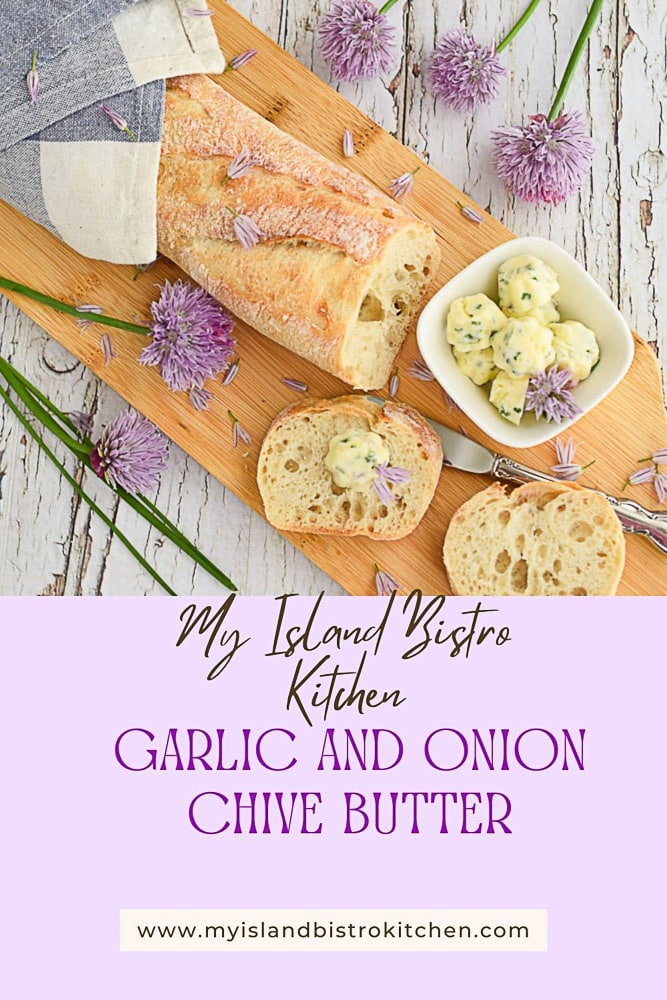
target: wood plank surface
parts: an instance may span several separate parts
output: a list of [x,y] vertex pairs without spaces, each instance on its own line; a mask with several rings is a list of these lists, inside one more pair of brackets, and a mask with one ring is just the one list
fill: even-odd
[[[102,365],[98,332],[77,333],[70,322],[22,301],[20,305],[74,355],[160,425],[187,452],[255,509],[261,509],[254,482],[254,463],[262,433],[276,411],[296,397],[279,382],[283,374],[304,379],[314,394],[333,395],[348,388],[247,330],[239,331],[241,374],[229,389],[220,390],[209,414],[195,414],[187,402],[167,394],[157,377],[134,363],[140,349],[134,336],[113,335],[118,357],[107,368]],[[236,95],[289,131],[334,159],[341,159],[340,140],[344,127],[354,128],[359,154],[351,165],[383,188],[390,178],[419,162],[416,156],[256,31],[223,2],[213,4],[223,49],[230,56],[252,45],[261,53],[239,74],[227,74],[223,81]],[[448,592],[439,552],[450,511],[485,482],[445,469],[434,505],[419,530],[404,542],[383,544],[357,540],[324,540],[311,536],[291,536],[291,541],[352,593],[372,593],[374,562],[393,573],[405,590],[417,585],[427,592]],[[109,312],[124,316],[145,315],[156,282],[177,272],[169,265],[161,265],[133,283],[131,270],[84,261],[3,205],[0,220],[1,245],[9,251],[2,263],[4,272],[30,283],[38,273],[41,289],[73,301],[97,301]],[[617,492],[638,457],[654,447],[663,446],[667,435],[656,361],[642,340],[631,375],[594,414],[577,424],[578,457],[584,464],[594,458],[596,463],[583,482]],[[464,221],[453,203],[460,194],[433,170],[423,166],[409,204],[435,227],[445,251],[438,284],[484,250],[507,237],[507,229],[489,217],[481,228]],[[629,539],[627,569],[619,592],[633,594],[667,593],[667,561],[643,539]],[[418,353],[412,336],[402,352],[399,398],[420,407],[427,414],[455,426],[467,423],[445,406],[439,387],[416,382],[405,375],[405,368]],[[231,447],[230,407],[253,434],[253,443],[245,453]],[[553,463],[553,446],[547,445],[515,456],[543,468]],[[409,66],[399,69],[406,86],[394,89],[400,101],[409,99]],[[312,25],[291,40],[294,50],[312,40]],[[639,501],[652,504],[648,489],[640,486],[631,492]],[[437,161],[438,135],[428,134],[431,162]],[[278,38],[284,24],[299,27],[298,20],[283,21],[286,4],[282,4]],[[422,153],[423,137],[416,143],[406,129],[402,137]],[[372,117],[382,120],[385,112],[378,104]]]

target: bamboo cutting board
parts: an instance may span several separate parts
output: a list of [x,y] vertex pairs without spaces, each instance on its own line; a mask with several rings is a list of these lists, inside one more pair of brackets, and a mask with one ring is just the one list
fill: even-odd
[[[277,411],[302,396],[281,383],[286,376],[306,382],[310,395],[332,396],[351,391],[349,387],[238,323],[236,329],[241,370],[231,386],[215,385],[210,410],[197,413],[183,394],[170,394],[155,371],[136,364],[144,342],[136,335],[112,331],[117,357],[105,367],[99,345],[100,327],[81,333],[73,320],[19,296],[9,295],[24,311],[251,507],[263,513],[255,481],[256,460],[263,434]],[[222,47],[228,59],[251,47],[259,53],[241,70],[217,78],[231,93],[280,127],[336,161],[343,162],[341,142],[345,128],[353,129],[357,156],[345,163],[385,190],[390,178],[421,165],[413,191],[405,203],[435,228],[444,253],[433,291],[473,259],[513,235],[490,216],[479,226],[464,219],[455,203],[464,197],[450,184],[220,0],[209,0]],[[147,317],[157,283],[180,276],[177,267],[163,261],[134,281],[134,269],[84,259],[7,205],[0,202],[0,269],[5,275],[68,302],[96,302],[106,313],[124,318]],[[366,539],[289,535],[290,541],[352,594],[374,594],[375,564],[396,578],[403,593],[417,587],[425,593],[450,593],[440,554],[446,527],[455,508],[489,483],[488,479],[444,468],[434,501],[419,528],[404,541],[384,543]],[[633,367],[619,387],[574,428],[578,461],[595,463],[580,482],[617,494],[639,458],[667,444],[667,426],[658,365],[649,347],[637,337]],[[419,356],[413,331],[399,356],[399,400],[412,404],[428,416],[465,431],[484,444],[494,446],[457,410],[449,408],[439,386],[410,378],[405,370]],[[643,538],[627,536],[627,560],[619,595],[667,595],[667,557]],[[555,461],[552,443],[507,454],[544,471]],[[251,445],[233,448],[230,409],[253,437]],[[627,489],[627,496],[654,508],[656,501],[647,485]]]

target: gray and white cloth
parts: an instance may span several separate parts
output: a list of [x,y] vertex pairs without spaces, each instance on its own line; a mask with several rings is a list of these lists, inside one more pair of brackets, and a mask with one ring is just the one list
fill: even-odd
[[[166,77],[198,72],[221,72],[225,65],[210,18],[188,15],[194,0],[0,0],[0,197],[45,227],[84,256],[118,263],[145,264],[156,257],[156,188]],[[27,79],[35,57],[40,93],[32,104]],[[127,123],[129,131],[120,130],[99,105],[103,104]]]

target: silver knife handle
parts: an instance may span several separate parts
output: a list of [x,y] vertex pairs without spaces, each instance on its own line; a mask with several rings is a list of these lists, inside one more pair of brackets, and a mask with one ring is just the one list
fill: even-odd
[[[606,498],[614,510],[623,528],[627,533],[644,535],[663,552],[667,553],[667,512],[651,511],[631,500],[621,499],[596,491]],[[490,472],[497,479],[519,483],[525,483],[533,481],[563,482],[556,477],[530,468],[503,456],[496,455]]]
[[497,479],[518,483],[526,483],[534,481],[557,482],[563,482],[555,476],[532,469],[504,456],[499,455],[495,455],[490,472]]
[[606,496],[626,532],[644,535],[663,552],[667,553],[667,512],[650,511],[633,501]]

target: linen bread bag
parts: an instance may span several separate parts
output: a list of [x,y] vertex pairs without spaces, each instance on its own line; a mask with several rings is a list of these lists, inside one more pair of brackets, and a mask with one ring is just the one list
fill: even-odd
[[[286,134],[236,100],[205,75],[179,77],[168,82],[157,194],[158,248],[230,310],[256,330],[357,388],[377,389],[386,383],[410,322],[435,269],[439,254],[433,229],[346,167],[340,167]],[[261,235],[250,248],[238,239],[238,225],[249,219]],[[239,153],[255,165],[240,176],[229,178],[228,167]]]

